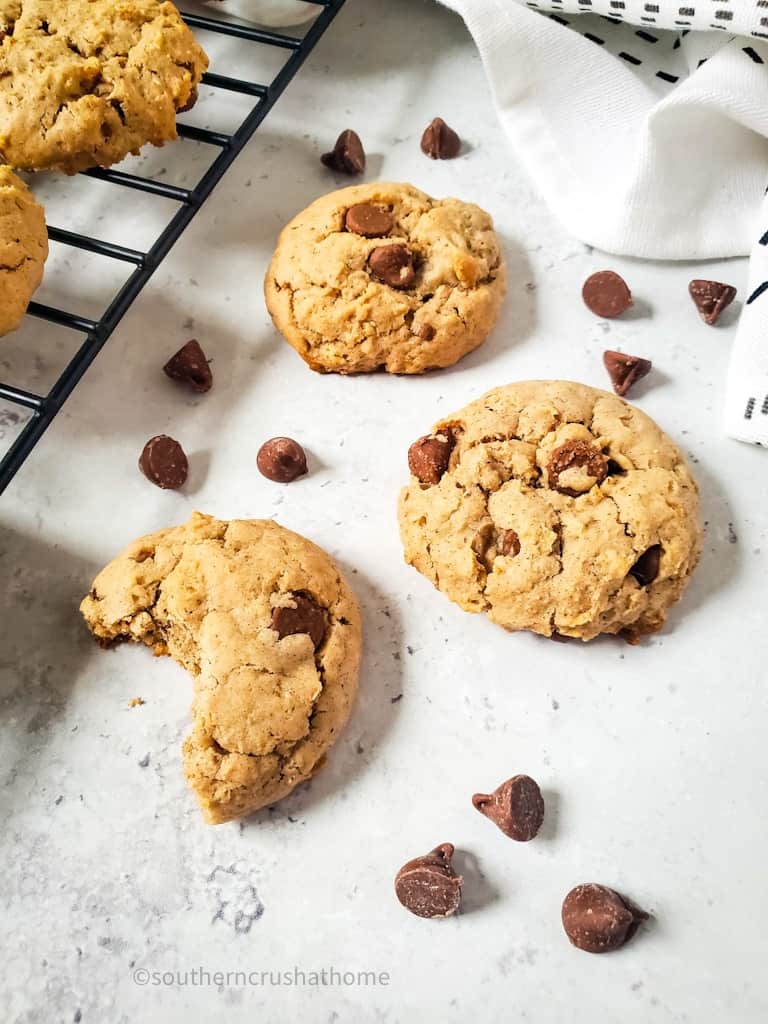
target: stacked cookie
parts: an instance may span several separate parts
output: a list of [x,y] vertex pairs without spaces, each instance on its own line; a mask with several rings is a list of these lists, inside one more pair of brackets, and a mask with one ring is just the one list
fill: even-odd
[[[208,61],[174,5],[166,0],[138,0],[117,4],[111,0],[0,0],[0,160],[9,167],[28,171],[55,170],[71,174],[94,166],[108,167],[149,143],[159,145],[176,138],[176,113],[191,108]],[[12,221],[0,213],[0,247],[16,243],[24,253],[31,253],[21,275],[12,263],[0,276],[0,306],[6,307],[0,320],[0,334],[16,328],[42,275],[41,270],[46,255],[39,244],[41,208],[36,213]],[[31,207],[18,177],[12,183]],[[5,190],[9,178],[0,179]]]

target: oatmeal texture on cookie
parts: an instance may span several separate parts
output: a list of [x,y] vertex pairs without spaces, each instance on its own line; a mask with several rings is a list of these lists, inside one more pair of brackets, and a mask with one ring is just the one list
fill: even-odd
[[455,199],[436,200],[408,184],[374,183],[349,187],[319,198],[289,223],[282,232],[264,282],[267,305],[276,327],[313,370],[325,372],[356,373],[383,369],[391,373],[410,374],[451,365],[484,342],[497,317],[506,287],[504,263],[491,217],[478,206]]
[[7,167],[0,165],[0,337],[18,327],[33,294],[41,282],[48,253],[48,239],[43,208],[37,203],[24,182]]
[[227,821],[278,801],[316,771],[347,720],[357,687],[361,639],[360,617],[354,594],[328,555],[309,541],[271,521],[220,521],[196,512],[187,524],[139,538],[101,572],[80,607],[89,628],[104,645],[131,640],[149,645],[157,655],[171,655],[194,679],[193,728],[183,747],[185,773],[209,824]]
[[575,383],[543,380],[496,388],[461,411],[438,422],[430,436],[415,442],[410,452],[411,481],[400,494],[399,517],[405,558],[465,611],[480,612],[507,629],[590,640],[601,633],[622,633],[631,642],[662,627],[667,609],[680,597],[699,558],[702,542],[698,490],[680,451],[649,417],[617,396]]
[[10,165],[26,169],[58,169],[71,174],[95,166],[109,167],[148,142],[158,146],[176,137],[176,114],[194,104],[197,87],[209,61],[172,3],[159,0],[0,0],[0,158]]

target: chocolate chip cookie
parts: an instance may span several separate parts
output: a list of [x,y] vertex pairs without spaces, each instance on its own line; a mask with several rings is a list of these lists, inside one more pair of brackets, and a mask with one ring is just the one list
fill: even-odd
[[18,327],[33,294],[42,280],[44,265],[48,255],[48,240],[44,212],[22,180],[7,167],[0,165],[0,337]]
[[0,157],[11,166],[29,169],[58,169],[71,174],[93,166],[109,167],[148,142],[158,146],[176,137],[176,114],[194,104],[198,85],[209,61],[173,4],[164,0],[69,0],[0,0]]
[[631,642],[662,627],[667,609],[680,598],[699,558],[702,543],[698,490],[680,451],[649,417],[617,396],[572,382],[543,381],[513,384],[493,390],[458,413],[439,421],[430,435],[415,442],[410,452],[411,481],[400,494],[399,517],[405,558],[464,610],[483,613],[504,628],[590,640],[602,633],[622,633]]
[[264,282],[267,305],[276,327],[312,369],[322,372],[357,373],[383,369],[391,373],[412,374],[450,365],[480,345],[494,325],[505,291],[505,271],[499,244],[490,216],[475,205],[455,199],[435,200],[408,184],[373,183],[349,187],[321,197],[293,219],[282,232]]
[[158,655],[168,654],[191,673],[194,683],[193,728],[183,747],[185,773],[209,824],[225,822],[276,802],[316,771],[347,720],[357,687],[361,640],[360,616],[354,595],[329,556],[306,539],[270,521],[221,521],[195,512],[187,524],[139,538],[101,571],[80,607],[90,631],[105,645],[126,641],[145,643]]

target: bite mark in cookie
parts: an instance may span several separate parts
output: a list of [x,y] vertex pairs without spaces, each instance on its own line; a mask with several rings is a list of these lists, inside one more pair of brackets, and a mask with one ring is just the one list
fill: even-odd
[[185,773],[209,824],[223,822],[276,802],[316,771],[347,720],[357,687],[361,637],[360,615],[353,595],[331,558],[307,540],[271,521],[221,521],[195,513],[187,524],[138,539],[100,572],[80,608],[90,630],[105,645],[128,640],[149,645],[157,655],[169,654],[192,674],[194,684],[193,727],[183,747]]

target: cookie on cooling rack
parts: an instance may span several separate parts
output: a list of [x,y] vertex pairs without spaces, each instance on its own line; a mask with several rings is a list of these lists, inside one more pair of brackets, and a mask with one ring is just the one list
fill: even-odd
[[0,0],[0,157],[11,166],[32,170],[57,169],[71,174],[90,167],[113,165],[148,142],[159,146],[176,137],[176,114],[194,104],[197,87],[209,61],[172,3],[161,0],[69,0],[64,4],[45,0]]
[[293,219],[282,232],[266,276],[265,292],[268,309],[277,328],[313,370],[324,372],[357,373],[383,369],[396,374],[413,374],[451,365],[481,344],[494,324],[505,292],[505,272],[500,247],[490,216],[476,205],[455,199],[436,200],[408,184],[373,183],[349,187],[321,197]]
[[26,311],[32,296],[42,280],[44,267],[48,254],[48,241],[44,210],[35,200],[25,183],[6,166],[0,165],[0,336],[14,330],[19,324]]
[[622,633],[631,642],[662,627],[667,609],[681,596],[698,561],[702,543],[697,487],[678,448],[648,416],[615,395],[571,382],[543,381],[514,384],[493,390],[458,413],[445,418],[409,449],[410,482],[400,496],[399,515],[405,558],[462,609],[483,613],[504,628],[590,640],[602,633]]
[[356,693],[361,645],[361,621],[355,597],[330,557],[311,542],[271,521],[221,521],[195,512],[187,524],[148,535],[134,542],[99,574],[80,608],[90,629],[105,645],[126,640],[148,644],[156,654],[169,654],[192,674],[194,681],[193,728],[183,747],[186,776],[209,823],[221,823],[278,801],[318,769],[346,721]]

